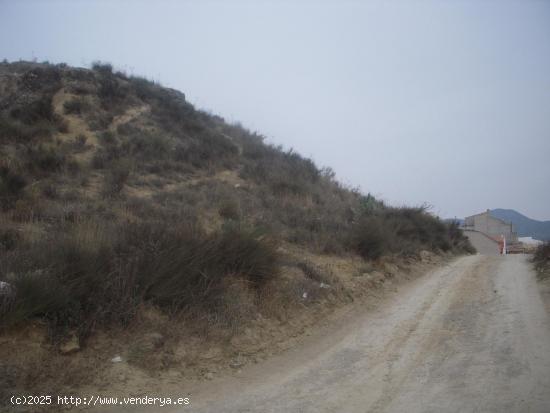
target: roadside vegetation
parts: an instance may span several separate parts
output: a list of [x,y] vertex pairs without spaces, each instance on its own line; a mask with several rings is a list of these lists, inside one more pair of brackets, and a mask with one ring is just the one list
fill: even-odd
[[539,245],[535,251],[532,260],[534,264],[537,275],[540,280],[545,280],[550,279],[550,242],[546,242],[546,243]]
[[[53,343],[60,343],[69,332],[76,334],[82,345],[96,331],[116,326],[129,326],[146,304],[172,317],[181,316],[199,323],[235,328],[258,312],[265,297],[274,296],[273,285],[289,267],[300,272],[310,284],[327,282],[331,277],[286,251],[301,248],[314,253],[338,256],[359,256],[368,263],[389,256],[418,257],[422,250],[451,254],[473,253],[473,249],[456,224],[444,223],[423,207],[395,208],[338,182],[333,172],[290,150],[264,143],[264,137],[237,124],[227,124],[221,117],[193,108],[183,94],[141,78],[114,71],[109,64],[95,63],[91,70],[57,65],[18,62],[0,64],[0,282],[0,328],[6,331],[36,319],[48,323]],[[284,294],[301,297],[302,289],[290,285]]]

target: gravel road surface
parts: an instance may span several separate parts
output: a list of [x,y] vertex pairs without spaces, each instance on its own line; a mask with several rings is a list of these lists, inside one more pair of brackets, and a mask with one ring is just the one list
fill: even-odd
[[357,313],[311,336],[297,348],[262,363],[245,368],[239,374],[205,383],[194,389],[191,395],[191,404],[179,412],[292,412],[408,412],[550,412],[550,320],[534,274],[525,256],[495,256],[477,255],[463,257],[402,287],[375,310]]

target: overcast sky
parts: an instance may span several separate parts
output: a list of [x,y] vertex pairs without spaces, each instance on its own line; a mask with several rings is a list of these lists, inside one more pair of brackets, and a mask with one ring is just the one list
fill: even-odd
[[93,60],[107,61],[131,74],[142,75],[184,92],[190,102],[265,135],[271,142],[294,148],[322,166],[331,166],[342,181],[397,205],[433,204],[433,211],[444,217],[461,217],[492,208],[513,208],[533,218],[550,220],[550,1],[424,1],[420,2],[284,1],[150,1],[0,1],[0,60],[37,59],[88,67]]

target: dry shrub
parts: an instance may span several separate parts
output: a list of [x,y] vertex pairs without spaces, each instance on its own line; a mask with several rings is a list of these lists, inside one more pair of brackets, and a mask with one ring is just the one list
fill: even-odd
[[86,111],[90,109],[90,103],[84,98],[77,97],[64,102],[63,106],[65,114],[71,114],[80,115]]
[[539,245],[533,254],[532,261],[538,274],[538,279],[546,279],[550,278],[550,242],[547,241],[543,244]]
[[108,197],[117,195],[121,192],[129,178],[131,169],[130,163],[127,161],[120,161],[111,166],[111,167],[107,172],[105,177],[104,186],[104,195]]
[[457,252],[474,252],[473,248],[455,223],[448,224],[427,212],[426,208],[409,208],[405,207],[399,208],[384,207],[384,208],[366,212],[354,227],[350,239],[350,246],[362,256],[367,259],[377,259],[384,255],[392,254],[409,255],[415,255],[422,249],[447,252],[453,250]]
[[0,231],[0,251],[8,251],[16,249],[21,237],[19,232],[12,228],[2,228]]
[[7,166],[0,166],[0,207],[8,208],[13,205],[16,200],[22,195],[28,181],[20,174],[14,171]]
[[233,199],[225,199],[222,203],[218,209],[218,211],[221,217],[228,220],[238,220],[241,215],[240,207],[237,201]]
[[219,233],[207,235],[185,228],[178,228],[161,223],[108,225],[87,221],[82,221],[67,225],[65,231],[53,233],[48,237],[18,250],[3,264],[2,273],[11,275],[5,279],[16,289],[14,304],[3,310],[2,325],[13,325],[36,317],[48,320],[53,328],[61,332],[68,328],[76,328],[83,339],[97,326],[114,324],[125,325],[134,318],[139,302],[150,302],[170,313],[184,311],[194,313],[196,317],[225,323],[233,328],[250,313],[245,309],[248,299],[239,304],[233,296],[238,290],[241,297],[259,290],[266,282],[277,274],[278,262],[276,250],[271,242],[256,233],[235,228]]
[[[335,277],[327,272],[322,272],[319,268],[315,268],[312,263],[306,263],[301,265],[298,263],[291,263],[282,267],[281,275],[269,281],[261,290],[258,301],[258,306],[262,314],[267,317],[285,321],[292,318],[296,312],[297,308],[310,305],[339,293],[341,287]],[[313,278],[321,279],[325,281],[319,281]],[[305,272],[302,268],[306,268]]]
[[42,214],[43,210],[43,204],[41,200],[36,198],[30,197],[18,199],[15,203],[10,213],[12,220],[18,222],[32,222],[40,218]]
[[351,240],[352,246],[359,255],[366,259],[377,259],[387,252],[394,236],[394,233],[391,228],[384,228],[383,222],[380,220],[372,217],[363,219],[356,227]]
[[[43,343],[34,341],[30,344],[28,339],[20,343],[20,348],[10,342],[10,357],[6,357],[0,365],[0,374],[2,385],[0,389],[0,411],[14,411],[9,399],[14,394],[21,394],[22,390],[32,389],[38,394],[61,394],[69,388],[74,389],[90,383],[91,379],[102,373],[101,363],[98,363],[96,358],[88,357],[70,357],[47,351]],[[39,409],[43,411],[55,411],[50,409]],[[19,411],[32,411],[30,410],[15,410]]]
[[191,306],[202,305],[208,309],[210,297],[215,297],[222,289],[225,279],[237,276],[243,278],[254,288],[260,288],[267,280],[276,275],[278,258],[273,244],[264,237],[249,230],[233,227],[222,232],[204,236],[184,232],[168,233],[168,237],[176,237],[175,242],[170,242],[155,254],[155,259],[144,263],[143,274],[148,276],[145,292],[147,298],[162,306],[176,308],[185,308]]
[[41,95],[38,99],[34,100],[28,104],[14,108],[10,111],[10,115],[15,119],[20,121],[28,125],[37,123],[41,121],[46,121],[54,123],[57,119],[52,103],[52,95]]
[[27,146],[26,151],[27,166],[28,170],[32,171],[36,174],[45,173],[53,173],[62,171],[62,170],[66,164],[66,158],[64,153],[57,148],[54,148],[40,144],[36,146]]
[[331,284],[337,280],[335,276],[330,272],[321,268],[309,261],[300,261],[295,264],[297,268],[301,270],[307,278],[319,283]]
[[237,334],[254,316],[258,311],[256,306],[257,296],[257,291],[251,283],[245,279],[241,278],[238,276],[230,276],[223,280],[219,287],[220,291],[213,299],[211,305],[206,314],[207,326],[212,329],[220,328],[229,330],[231,334]]

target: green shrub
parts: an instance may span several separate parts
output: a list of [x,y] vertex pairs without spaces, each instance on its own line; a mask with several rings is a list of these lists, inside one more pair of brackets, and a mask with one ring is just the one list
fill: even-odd
[[361,213],[367,215],[374,213],[381,210],[385,208],[385,206],[383,202],[377,199],[369,193],[365,196],[361,196],[359,200]]

